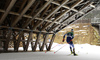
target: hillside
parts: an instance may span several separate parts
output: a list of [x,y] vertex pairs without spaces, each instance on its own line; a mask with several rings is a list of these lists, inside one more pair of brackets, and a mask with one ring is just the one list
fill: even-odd
[[[82,44],[87,43],[93,45],[98,45],[98,41],[100,37],[99,36],[99,35],[94,29],[91,25],[92,24],[86,23],[81,24],[83,23],[79,24],[77,24],[71,25],[67,27],[58,33],[57,34],[54,42],[56,42],[60,43],[62,41],[63,37],[63,36],[66,32],[67,31],[71,31],[69,30],[74,29],[74,34],[75,38],[73,40],[75,44]],[[65,43],[66,43],[66,42],[65,41]]]

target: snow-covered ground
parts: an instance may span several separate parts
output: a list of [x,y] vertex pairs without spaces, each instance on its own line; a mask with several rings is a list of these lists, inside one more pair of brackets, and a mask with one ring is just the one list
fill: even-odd
[[[78,56],[69,55],[70,53],[69,45],[67,44],[61,44],[53,43],[53,44],[52,48],[50,52],[44,52],[46,51],[42,52],[19,52],[5,53],[1,53],[0,56],[0,60],[100,60],[100,46],[91,45],[87,44],[75,44],[75,48],[76,52],[78,55]],[[64,47],[62,49],[59,48]],[[59,51],[56,50],[61,49]],[[28,49],[31,50],[31,48]],[[20,50],[22,49],[21,47]],[[37,49],[38,51],[38,48]],[[55,52],[57,53],[54,53]]]

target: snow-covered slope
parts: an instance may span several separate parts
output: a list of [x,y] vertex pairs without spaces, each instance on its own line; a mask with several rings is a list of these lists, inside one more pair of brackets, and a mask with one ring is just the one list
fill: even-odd
[[[0,60],[100,60],[100,46],[91,45],[87,44],[75,44],[75,48],[76,52],[78,55],[78,56],[69,55],[70,53],[69,45],[67,44],[61,44],[53,43],[53,44],[52,48],[50,52],[44,52],[46,51],[42,52],[19,52],[15,53],[17,52],[9,53],[1,53],[0,56]],[[54,52],[58,50],[59,49],[61,49],[59,51],[54,54]],[[59,48],[63,47],[62,49]]]

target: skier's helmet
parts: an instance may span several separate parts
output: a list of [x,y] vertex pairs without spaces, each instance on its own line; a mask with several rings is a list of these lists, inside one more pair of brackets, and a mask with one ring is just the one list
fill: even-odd
[[75,30],[71,29],[72,32]]

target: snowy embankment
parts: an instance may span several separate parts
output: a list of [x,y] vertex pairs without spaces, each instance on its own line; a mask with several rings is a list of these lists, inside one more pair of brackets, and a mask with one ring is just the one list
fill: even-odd
[[[45,52],[47,53],[43,52],[19,52],[15,53],[17,52],[13,53],[15,52],[11,53],[1,53],[0,56],[0,60],[100,60],[100,46],[91,45],[87,44],[75,44],[75,48],[76,52],[78,55],[78,56],[69,55],[70,53],[69,45],[67,44],[61,44],[53,43],[53,44],[52,48],[50,52]],[[53,53],[56,51],[57,51],[55,54]],[[62,49],[59,48],[64,47]],[[56,50],[60,49],[59,51]],[[31,48],[28,49],[31,50]],[[18,48],[21,49],[23,48]],[[38,48],[37,49],[38,51]]]

